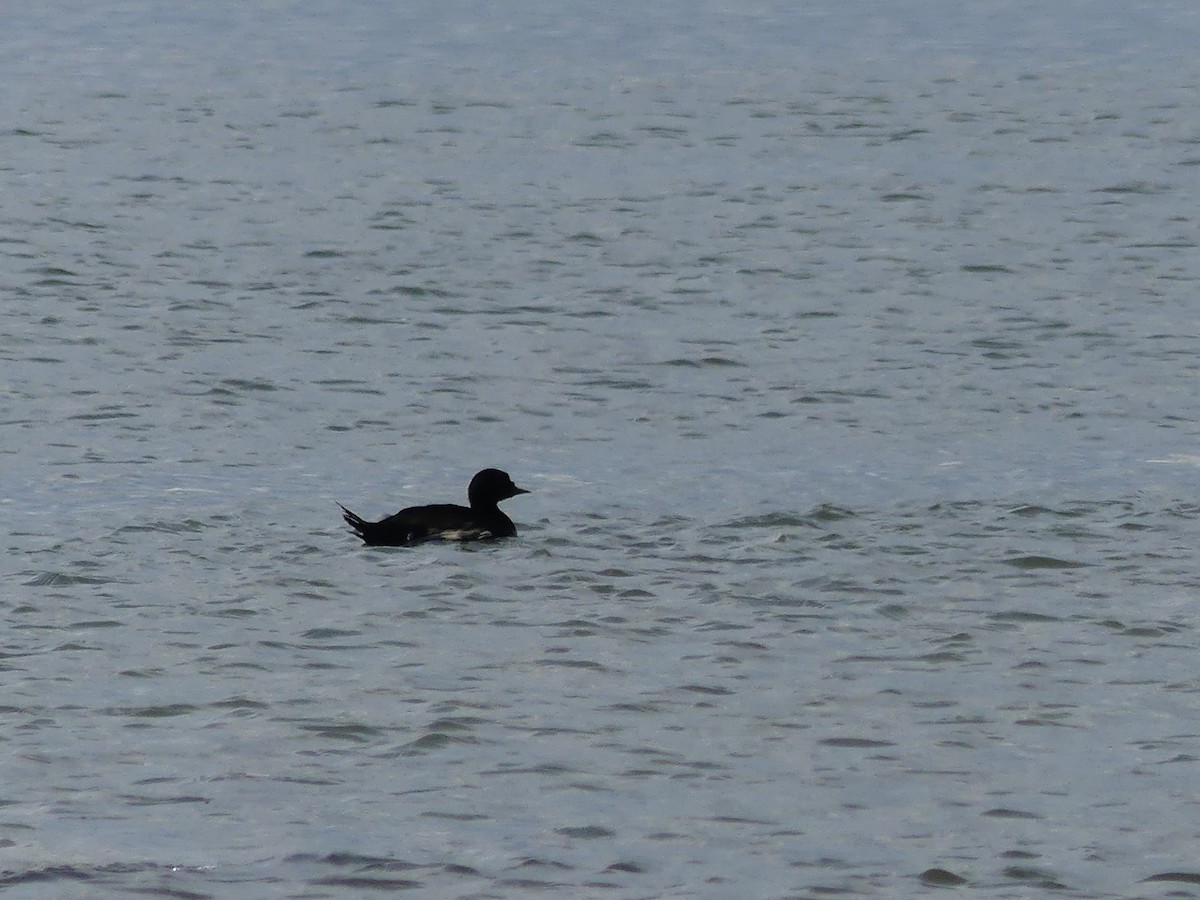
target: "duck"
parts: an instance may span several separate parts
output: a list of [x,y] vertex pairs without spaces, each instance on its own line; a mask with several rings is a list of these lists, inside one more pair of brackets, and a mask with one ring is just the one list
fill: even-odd
[[515,537],[517,533],[514,523],[498,506],[500,501],[531,492],[515,485],[508,473],[495,468],[485,468],[473,476],[467,490],[470,507],[453,504],[438,504],[409,507],[377,522],[368,522],[339,503],[344,519],[353,533],[369,546],[411,546],[434,540],[471,541]]

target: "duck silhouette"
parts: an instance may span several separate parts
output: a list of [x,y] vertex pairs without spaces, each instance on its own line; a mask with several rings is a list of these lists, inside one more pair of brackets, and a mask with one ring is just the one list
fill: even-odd
[[530,492],[516,486],[506,472],[493,468],[488,468],[476,473],[468,487],[469,507],[453,504],[438,504],[409,507],[377,522],[367,521],[340,504],[344,519],[353,531],[367,546],[410,546],[432,540],[451,540],[460,541],[485,540],[517,536],[515,523],[497,507],[500,501]]

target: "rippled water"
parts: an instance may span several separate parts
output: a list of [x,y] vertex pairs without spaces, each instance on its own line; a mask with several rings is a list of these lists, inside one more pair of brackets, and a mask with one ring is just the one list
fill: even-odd
[[[865,3],[580,9],[532,3],[419,13],[333,4],[162,8],[114,2],[12,13],[0,142],[0,409],[5,561],[0,650],[0,890],[22,897],[359,897],[397,890],[438,897],[911,896],[953,885],[981,896],[1200,896],[1197,499],[1198,217],[1197,13],[1184,4],[920,4],[884,13]],[[499,465],[533,493],[505,504],[522,534],[499,545],[365,549],[343,530],[336,500],[372,518],[416,502],[460,501],[472,472]]]

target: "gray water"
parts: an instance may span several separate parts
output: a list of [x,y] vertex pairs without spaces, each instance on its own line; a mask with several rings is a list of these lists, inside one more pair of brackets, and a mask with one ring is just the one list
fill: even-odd
[[[1194,61],[1200,14],[1190,2],[677,4],[439,4],[160,4],[105,1],[7,9],[0,64],[0,423],[4,559],[0,653],[0,891],[23,897],[662,897],[920,896],[953,884],[975,897],[1200,897],[1200,783],[1197,361],[1200,357],[1200,68]],[[506,503],[521,536],[495,545],[362,549],[341,525],[337,500],[373,519],[415,502],[461,502],[471,473],[491,464],[534,492]]]

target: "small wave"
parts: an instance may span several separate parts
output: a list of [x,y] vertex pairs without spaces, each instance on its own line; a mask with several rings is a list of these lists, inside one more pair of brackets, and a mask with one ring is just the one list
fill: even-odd
[[1088,565],[1084,562],[1034,554],[1036,555],[1024,555],[1011,557],[1004,560],[1005,564],[1021,569],[1029,570],[1048,569],[1068,569],[1084,567]]
[[23,582],[23,586],[53,586],[57,587],[75,585],[98,585],[112,583],[111,579],[89,576],[75,575],[59,572],[43,572],[28,581]]

